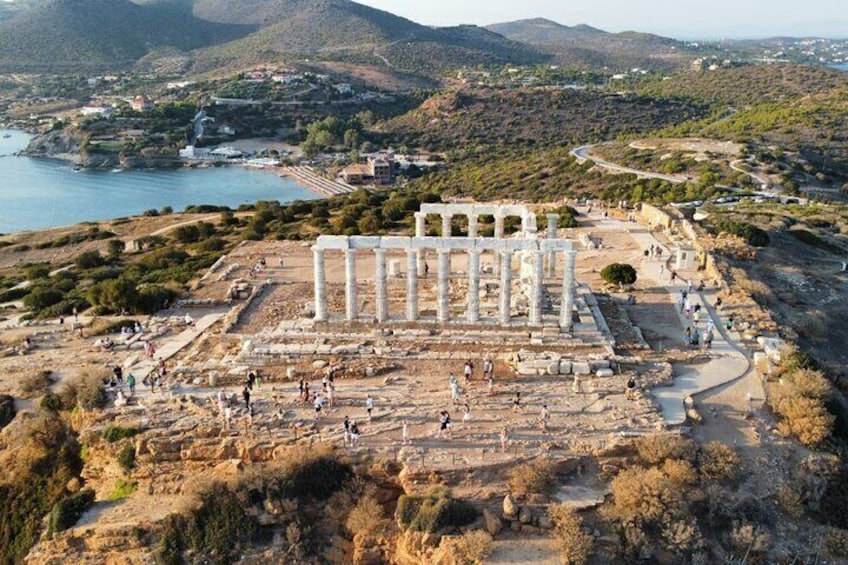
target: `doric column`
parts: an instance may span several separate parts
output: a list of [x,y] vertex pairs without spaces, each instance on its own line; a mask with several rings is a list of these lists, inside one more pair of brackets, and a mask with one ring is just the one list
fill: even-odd
[[422,212],[417,212],[414,214],[415,220],[415,237],[426,237],[426,224],[427,214]]
[[477,323],[479,320],[480,298],[480,259],[481,251],[477,250],[469,250],[468,255],[468,306],[466,316],[469,323]]
[[326,296],[324,251],[313,246],[314,274],[314,298],[315,306],[314,321],[327,321],[328,317]]
[[449,320],[449,288],[450,266],[450,250],[438,249],[438,285],[437,308],[437,319],[439,323],[447,323]]
[[501,268],[500,279],[500,323],[507,326],[510,322],[511,316],[511,298],[512,276],[512,266],[511,268],[513,250],[503,250],[500,255]]
[[406,308],[406,320],[411,322],[418,320],[419,311],[418,296],[418,254],[421,252],[414,250],[407,250],[407,285]]
[[[504,236],[504,216],[500,215],[495,215],[494,218],[495,223],[494,230],[494,239],[502,239]],[[495,257],[495,264],[496,272],[500,274],[502,267],[502,259],[501,255],[498,251],[494,251]]]
[[[420,238],[426,237],[426,224],[427,214],[422,212],[417,212],[414,214],[415,220],[415,237]],[[426,258],[424,250],[419,250],[417,253],[417,272],[424,272],[424,266]]]
[[345,255],[345,267],[346,313],[346,319],[351,322],[357,319],[358,313],[356,267],[356,257],[354,249],[348,249],[344,251]]
[[452,235],[452,221],[453,215],[445,213],[446,214],[442,214],[442,238],[450,238]]
[[478,230],[478,215],[471,213],[473,214],[468,214],[468,238],[476,238]]
[[[559,220],[559,214],[546,214],[547,220],[547,239],[557,239],[558,235],[557,233]],[[555,277],[556,255],[555,251],[551,251],[547,254],[548,272],[548,277]]]
[[575,265],[577,252],[572,250],[565,251],[565,262],[563,272],[563,279],[562,302],[560,321],[561,328],[567,331],[572,331],[573,327],[573,318],[572,314],[574,302],[575,286]]
[[544,274],[544,254],[541,250],[533,253],[534,259],[533,272],[531,282],[531,292],[529,308],[529,323],[532,325],[540,325],[542,321],[542,301]]
[[388,320],[389,316],[388,302],[387,283],[386,260],[386,249],[374,249],[376,259],[375,280],[376,318],[378,322],[384,322]]

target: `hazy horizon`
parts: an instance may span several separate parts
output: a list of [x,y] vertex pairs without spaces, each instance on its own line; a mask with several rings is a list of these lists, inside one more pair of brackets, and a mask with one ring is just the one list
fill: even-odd
[[504,0],[467,0],[461,3],[448,0],[432,0],[427,3],[409,0],[355,0],[361,3],[384,10],[426,25],[445,26],[464,24],[488,25],[521,19],[544,18],[569,26],[585,24],[612,32],[627,31],[649,32],[683,39],[760,38],[778,36],[848,38],[848,18],[843,0],[814,0],[813,5],[785,0],[752,0],[742,3],[737,0],[714,0],[707,9],[703,3],[683,0],[670,5],[663,0],[641,0],[637,2],[626,2],[622,0],[596,0],[592,3],[566,4],[552,0],[527,0],[520,3]]

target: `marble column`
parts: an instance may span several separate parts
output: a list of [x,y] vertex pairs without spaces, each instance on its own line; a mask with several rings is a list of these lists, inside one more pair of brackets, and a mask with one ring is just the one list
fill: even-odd
[[[495,240],[504,238],[504,216],[499,215],[495,215],[494,220],[495,224],[494,229],[494,236]],[[501,271],[502,265],[502,259],[501,254],[497,251],[492,251],[495,255],[495,271],[498,275]]]
[[356,320],[358,315],[358,310],[356,268],[356,257],[354,249],[348,249],[344,251],[345,255],[345,277],[346,305],[346,317],[347,321],[351,322]]
[[418,256],[421,251],[411,250],[407,250],[407,284],[406,307],[406,320],[411,322],[418,320],[419,313],[418,292]]
[[[426,237],[426,226],[427,214],[422,212],[417,212],[414,214],[415,220],[415,237],[420,238]],[[417,252],[417,273],[424,273],[424,266],[426,259],[425,253],[422,249]]]
[[509,325],[511,317],[511,304],[512,270],[511,264],[513,252],[510,250],[503,250],[500,255],[501,268],[500,275],[500,321],[502,325]]
[[[558,235],[558,225],[560,216],[557,214],[546,214],[547,220],[547,239],[557,239]],[[550,251],[547,255],[547,261],[548,265],[547,276],[552,277],[556,276],[555,270],[556,270],[556,251]]]
[[313,247],[314,273],[314,298],[315,306],[314,321],[327,321],[328,317],[326,296],[324,251]]
[[382,323],[387,321],[389,317],[386,264],[386,249],[374,249],[376,262],[375,281],[376,315],[377,321]]
[[479,322],[480,306],[480,259],[481,251],[477,250],[469,250],[468,255],[468,304],[466,316],[468,322],[473,324]]
[[437,322],[446,324],[449,320],[449,289],[450,267],[450,250],[438,249],[438,285],[437,308]]
[[448,238],[452,237],[452,224],[453,214],[442,214],[442,232],[441,234],[443,238]]
[[468,214],[468,238],[476,238],[478,230],[478,216],[475,214]]
[[560,318],[560,325],[563,330],[569,331],[573,330],[573,312],[575,289],[575,265],[577,252],[570,250],[565,252],[565,262],[563,272],[562,304]]
[[540,325],[542,321],[542,303],[544,275],[544,252],[540,251],[534,251],[533,255],[534,262],[531,283],[531,292],[529,308],[529,321],[530,325]]

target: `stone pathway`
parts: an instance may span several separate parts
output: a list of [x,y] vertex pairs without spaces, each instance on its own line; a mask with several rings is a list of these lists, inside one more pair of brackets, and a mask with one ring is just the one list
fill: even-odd
[[[692,305],[701,304],[702,319],[699,324],[701,331],[706,327],[708,320],[712,319],[716,329],[710,353],[711,358],[709,362],[697,365],[675,365],[675,378],[673,386],[657,388],[652,391],[662,409],[662,414],[667,426],[680,426],[687,420],[684,401],[687,397],[708,391],[741,378],[749,371],[751,366],[749,360],[737,343],[738,336],[725,330],[725,321],[706,299],[710,291],[697,292],[693,290],[688,296]],[[625,229],[643,250],[653,245],[663,249],[662,260],[644,258],[638,267],[639,279],[651,281],[664,288],[672,296],[674,303],[678,304],[680,291],[686,288],[686,281],[678,281],[676,285],[671,283],[668,268],[660,275],[661,262],[672,259],[673,251],[642,224],[625,222],[611,218],[603,218],[601,213],[591,215],[593,221],[607,229]],[[693,325],[691,321],[677,308],[681,329]]]

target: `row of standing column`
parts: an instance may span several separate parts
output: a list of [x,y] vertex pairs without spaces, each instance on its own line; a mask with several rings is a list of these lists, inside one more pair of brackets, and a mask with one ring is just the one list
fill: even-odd
[[[572,317],[575,289],[575,251],[565,251],[560,324],[562,328],[570,331],[573,327]],[[468,286],[466,320],[471,324],[480,320],[480,250],[470,250],[468,257]],[[437,319],[441,324],[450,320],[449,304],[450,250],[438,250],[437,291]],[[389,320],[386,256],[386,249],[375,249],[376,262],[375,277],[376,318],[380,323]],[[500,273],[500,289],[499,320],[502,325],[510,324],[511,314],[512,269],[513,250],[503,250],[498,254],[504,267]],[[407,321],[419,320],[418,277],[418,250],[407,250],[407,284],[405,317]],[[529,321],[531,325],[539,325],[542,320],[542,305],[545,261],[544,252],[537,251],[534,258],[534,270],[532,279]],[[324,251],[313,248],[315,297],[315,321],[328,321]],[[358,318],[358,300],[356,282],[356,252],[352,249],[345,250],[345,291],[346,319],[353,322]]]

